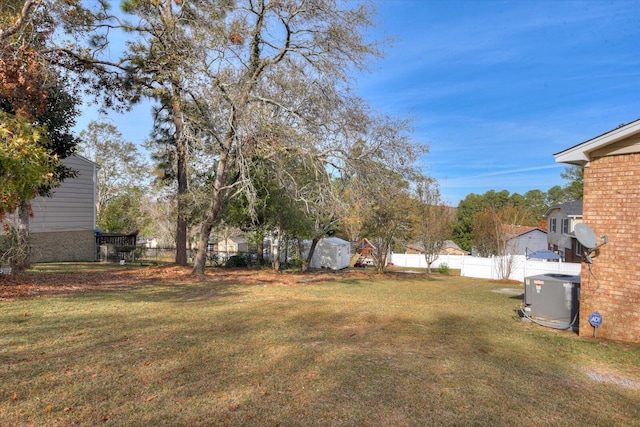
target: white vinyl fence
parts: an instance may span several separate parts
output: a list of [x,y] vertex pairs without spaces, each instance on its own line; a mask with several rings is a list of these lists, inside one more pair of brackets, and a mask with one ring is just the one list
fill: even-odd
[[[511,273],[509,279],[523,282],[525,277],[542,274],[553,273],[572,275],[580,275],[581,269],[581,264],[552,261],[529,260],[523,255],[513,255],[506,257],[483,258],[479,257],[458,255],[440,255],[432,265],[432,270],[437,270],[442,264],[446,264],[450,269],[457,269],[461,270],[461,276],[468,277],[492,279],[502,279],[501,271],[505,271],[504,263],[508,262],[512,263]],[[415,268],[428,268],[423,254],[397,254],[393,253],[390,262],[397,266]]]

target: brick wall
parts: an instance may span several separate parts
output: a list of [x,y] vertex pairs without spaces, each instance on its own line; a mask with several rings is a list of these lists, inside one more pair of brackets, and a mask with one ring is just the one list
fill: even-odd
[[31,262],[54,262],[77,261],[95,261],[96,253],[95,234],[93,230],[85,231],[47,232],[30,234],[31,244]]
[[597,330],[598,337],[629,342],[640,342],[640,154],[629,154],[597,158],[584,171],[584,203],[583,208],[584,220],[595,232],[597,236],[607,235],[609,239],[609,243],[601,247],[591,266],[583,264],[581,279],[580,321],[579,328],[581,336],[592,336],[594,330],[588,321],[589,314],[597,310],[603,317],[602,326]]

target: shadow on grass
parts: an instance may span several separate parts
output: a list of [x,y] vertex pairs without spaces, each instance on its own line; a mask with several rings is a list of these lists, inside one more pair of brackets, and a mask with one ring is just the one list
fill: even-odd
[[[637,392],[595,385],[576,371],[584,353],[601,349],[563,334],[543,330],[511,320],[511,296],[490,293],[491,286],[481,282],[443,284],[383,279],[351,280],[293,287],[213,283],[147,284],[125,292],[97,293],[28,301],[27,309],[35,311],[18,327],[10,322],[21,314],[23,303],[12,303],[10,315],[3,314],[4,341],[0,377],[4,385],[0,421],[16,407],[18,424],[65,425],[96,425],[107,420],[114,425],[256,425],[308,426],[519,425],[524,421],[532,425],[631,425],[638,419]],[[21,398],[11,401],[13,390]],[[51,413],[44,410],[51,401]]]

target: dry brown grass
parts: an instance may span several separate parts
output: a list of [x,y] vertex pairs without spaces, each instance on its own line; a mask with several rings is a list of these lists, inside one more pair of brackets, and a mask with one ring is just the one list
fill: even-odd
[[512,295],[492,292],[506,284],[456,277],[430,277],[412,274],[375,275],[368,271],[345,274],[321,273],[305,275],[253,270],[220,270],[195,280],[186,269],[168,267],[66,272],[46,272],[28,276],[30,284],[13,296],[0,286],[0,409],[0,426],[47,425],[277,425],[284,426],[561,425],[637,425],[640,418],[640,346],[577,338],[575,334],[523,323],[513,317],[518,299]]

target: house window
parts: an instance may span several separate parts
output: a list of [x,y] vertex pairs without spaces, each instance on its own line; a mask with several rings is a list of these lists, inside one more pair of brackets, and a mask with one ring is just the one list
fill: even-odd
[[580,242],[576,241],[576,255],[581,257],[583,252],[583,247]]
[[555,233],[556,231],[556,218],[550,218],[549,221],[549,228],[550,232]]
[[562,234],[569,234],[569,219],[562,219]]

